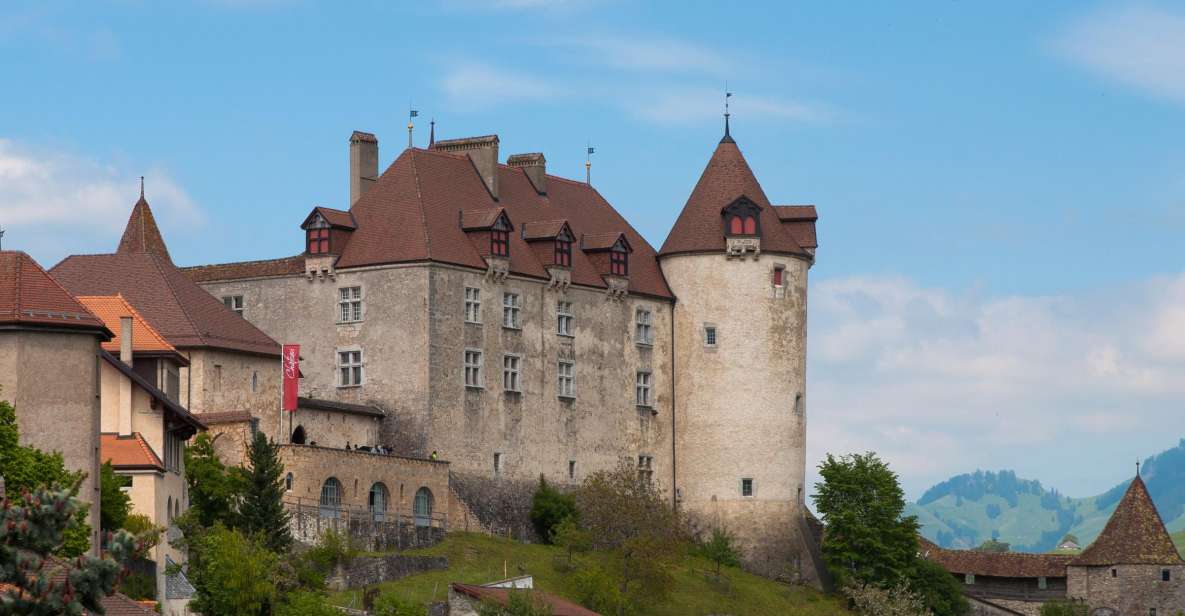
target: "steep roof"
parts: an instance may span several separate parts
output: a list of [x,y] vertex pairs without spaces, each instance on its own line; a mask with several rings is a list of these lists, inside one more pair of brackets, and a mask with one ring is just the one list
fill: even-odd
[[1180,565],[1185,563],[1176,549],[1141,477],[1137,476],[1132,482],[1099,536],[1072,561],[1071,566],[1100,566],[1124,564]]
[[206,428],[203,422],[178,403],[170,399],[164,392],[148,381],[131,367],[105,350],[100,350],[99,357],[116,369],[151,397],[156,403],[161,405],[171,414],[171,418],[188,426],[190,434]]
[[601,616],[595,612],[554,595],[540,591],[522,589],[513,591],[506,588],[496,588],[458,583],[452,583],[451,586],[454,591],[480,601],[488,601],[503,606],[508,606],[511,592],[530,593],[531,596],[543,601],[551,608],[551,613],[555,616]]
[[152,253],[119,253],[102,255],[78,255],[68,257],[50,271],[68,289],[81,295],[106,295],[119,294],[129,301],[169,343],[178,348],[214,348],[273,356],[280,356],[280,346],[260,330],[201,288],[168,261]]
[[121,350],[121,317],[132,317],[132,349],[134,353],[142,353],[158,355],[170,355],[173,360],[185,366],[189,362],[170,344],[119,294],[108,296],[78,296],[78,301],[99,318],[116,335],[110,340],[102,343],[102,348],[108,352],[117,353]]
[[180,270],[192,280],[198,283],[222,280],[230,280],[298,275],[304,273],[305,258],[302,254],[293,256],[271,259],[185,267]]
[[[623,232],[634,250],[630,258],[629,292],[665,297],[672,296],[659,269],[655,251],[591,185],[548,175],[547,194],[539,194],[522,167],[497,166],[498,199],[494,199],[469,158],[463,153],[411,148],[406,149],[350,209],[356,227],[335,266],[340,269],[395,263],[431,261],[484,269],[487,263],[461,225],[488,225],[500,210],[504,210],[516,228],[526,223],[565,220],[576,237]],[[186,273],[203,281],[274,275],[297,270],[287,258],[268,261],[186,269]],[[520,275],[549,279],[544,266],[519,233],[510,234],[510,272]],[[596,266],[580,250],[573,250],[572,283],[602,288],[607,286]]]
[[100,433],[100,459],[104,462],[110,461],[117,470],[155,470],[163,472],[164,468],[163,462],[139,432],[135,432],[130,435],[122,436],[112,433]]
[[743,196],[760,206],[761,251],[809,256],[809,254],[782,225],[778,213],[769,201],[735,141],[727,136],[717,146],[660,251],[659,256],[681,253],[724,251],[724,228],[722,209]]
[[950,550],[942,548],[924,539],[919,538],[920,547],[923,557],[936,563],[951,573],[964,574],[968,573],[981,576],[1016,578],[1033,578],[1044,577],[1051,578],[1066,577],[1066,567],[1073,557],[1062,555],[1019,553],[1010,552],[999,553],[971,550]]
[[102,322],[27,254],[19,251],[0,251],[0,325],[13,326],[47,326],[55,328],[69,328],[94,332],[107,340],[112,335]]
[[148,203],[142,193],[140,198],[134,206],[123,234],[117,248],[117,253],[149,253],[157,255],[171,263],[171,259],[164,241]]

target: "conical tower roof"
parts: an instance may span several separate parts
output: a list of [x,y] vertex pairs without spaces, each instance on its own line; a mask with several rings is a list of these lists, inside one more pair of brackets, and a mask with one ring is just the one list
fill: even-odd
[[1180,565],[1185,564],[1174,545],[1142,479],[1138,475],[1130,485],[1098,538],[1071,562],[1071,566],[1102,566],[1126,564]]
[[171,263],[171,259],[162,236],[149,205],[142,192],[140,198],[135,204],[116,252],[121,254],[138,253],[152,253]]
[[737,144],[728,133],[719,143],[659,253],[660,257],[677,253],[723,251],[725,246],[722,210],[743,195],[760,207],[761,248],[762,252],[775,252],[808,255],[801,245],[784,229],[776,211],[770,203]]

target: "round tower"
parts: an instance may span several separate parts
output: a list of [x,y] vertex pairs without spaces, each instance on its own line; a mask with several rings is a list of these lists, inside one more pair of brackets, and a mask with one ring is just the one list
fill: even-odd
[[813,206],[772,206],[727,129],[659,254],[662,271],[677,299],[674,311],[675,433],[676,499],[702,528],[724,527],[736,536],[747,564],[766,574],[815,581],[810,546],[816,535],[805,507],[806,355],[807,282],[814,258],[816,213]]

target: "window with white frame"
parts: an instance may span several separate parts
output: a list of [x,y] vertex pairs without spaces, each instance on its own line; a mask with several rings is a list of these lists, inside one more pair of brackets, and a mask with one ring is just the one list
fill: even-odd
[[574,316],[572,303],[568,301],[557,301],[557,334],[563,336],[574,336],[574,331],[573,327],[574,321]]
[[636,344],[649,345],[653,345],[653,333],[652,322],[653,316],[651,310],[640,308],[636,310],[635,321],[635,340]]
[[503,293],[503,327],[511,329],[521,329],[521,296],[516,293]]
[[653,457],[649,455],[639,455],[637,470],[639,479],[648,482],[652,480],[653,476]]
[[741,493],[742,497],[750,497],[754,496],[754,484],[752,478],[741,478]]
[[636,403],[638,406],[649,407],[652,405],[652,372],[640,371],[636,373]]
[[717,327],[710,325],[705,325],[704,330],[704,345],[707,347],[717,347]]
[[363,313],[362,296],[362,290],[360,286],[344,287],[339,289],[339,322],[347,323],[352,322],[358,322],[362,320]]
[[474,349],[466,349],[464,353],[464,383],[466,387],[481,388],[484,386],[482,371],[483,355],[482,351]]
[[337,352],[338,384],[339,387],[348,387],[361,386],[363,383],[363,373],[362,350],[340,350]]
[[517,392],[521,391],[521,356],[509,355],[504,355],[503,362],[503,390],[510,392]]
[[566,360],[559,360],[557,367],[558,380],[557,385],[557,396],[565,398],[575,398],[575,362]]
[[223,296],[222,300],[225,306],[233,311],[242,317],[244,310],[244,299],[242,295],[233,295],[231,296]]
[[480,289],[472,287],[465,287],[465,318],[466,322],[475,323],[481,323],[481,310]]

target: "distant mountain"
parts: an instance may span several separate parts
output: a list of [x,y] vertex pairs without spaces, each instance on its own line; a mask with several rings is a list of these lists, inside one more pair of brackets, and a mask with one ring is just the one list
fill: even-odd
[[[1100,495],[1086,498],[1070,498],[1044,486],[1038,481],[1018,478],[1013,471],[1003,470],[998,472],[982,471],[957,476],[931,487],[916,503],[908,504],[906,514],[917,516],[924,536],[946,548],[972,548],[991,538],[1009,543],[1013,551],[1042,552],[1051,551],[1065,534],[1074,533],[1084,546],[1097,537],[1129,484],[1125,481]],[[1170,531],[1185,531],[1185,439],[1176,446],[1146,460],[1141,467],[1141,475]],[[1185,532],[1178,537],[1178,546],[1185,546]]]

